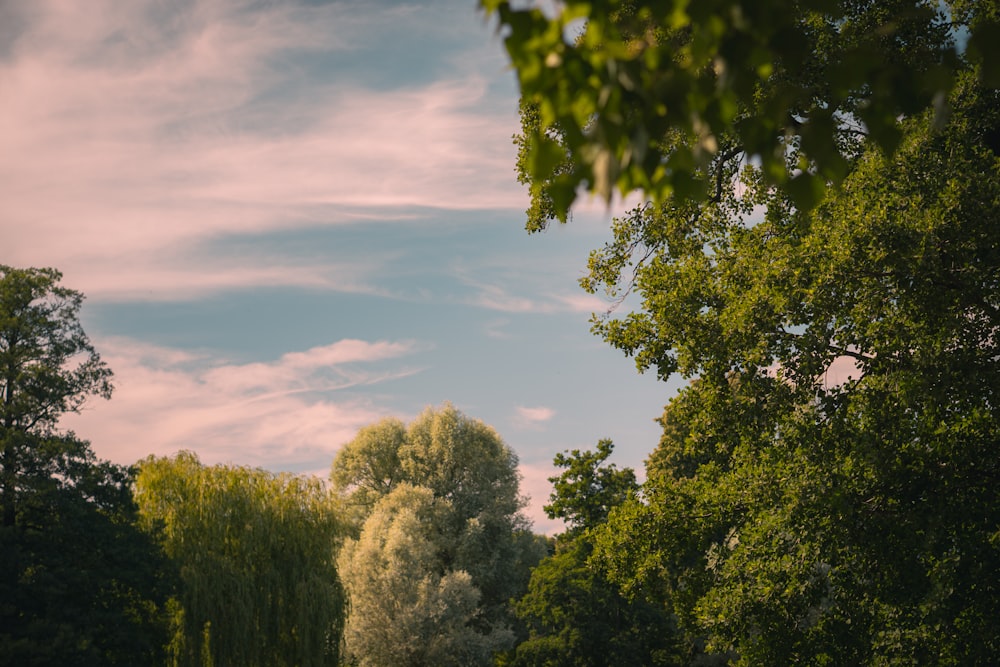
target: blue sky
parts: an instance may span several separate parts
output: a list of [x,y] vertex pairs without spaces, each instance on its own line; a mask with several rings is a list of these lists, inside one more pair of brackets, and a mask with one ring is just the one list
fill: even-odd
[[583,207],[570,225],[530,236],[522,229],[526,195],[514,177],[512,135],[517,129],[517,94],[500,42],[472,0],[417,2],[179,1],[96,0],[80,3],[43,0],[0,5],[0,173],[6,191],[0,207],[0,262],[20,266],[54,266],[65,272],[64,284],[87,294],[83,317],[87,332],[117,375],[116,395],[64,420],[102,456],[123,463],[191,448],[207,463],[225,462],[324,475],[334,454],[362,426],[389,415],[409,420],[425,407],[446,401],[493,426],[519,454],[536,530],[553,530],[539,509],[548,497],[552,456],[563,449],[592,447],[603,436],[615,440],[617,463],[639,467],[658,439],[657,417],[674,388],[637,373],[631,361],[589,333],[589,314],[608,305],[577,287],[589,251],[607,239],[609,215],[601,206]]

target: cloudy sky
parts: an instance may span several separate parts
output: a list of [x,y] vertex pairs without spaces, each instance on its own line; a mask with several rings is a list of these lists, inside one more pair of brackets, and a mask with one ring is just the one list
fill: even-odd
[[589,315],[609,305],[577,287],[589,251],[608,237],[608,212],[599,206],[579,211],[571,224],[531,236],[522,230],[526,196],[513,174],[517,94],[500,42],[472,0],[257,0],[34,0],[0,3],[0,264],[58,267],[66,285],[86,293],[83,324],[116,375],[116,396],[64,421],[103,456],[122,463],[190,448],[206,463],[226,462],[325,475],[334,454],[360,427],[390,414],[408,421],[425,407],[446,401],[492,425],[518,453],[537,530],[552,530],[539,508],[548,498],[552,456],[563,449],[592,447],[602,436],[614,439],[618,464],[638,467],[657,441],[656,417],[672,391],[589,333]]

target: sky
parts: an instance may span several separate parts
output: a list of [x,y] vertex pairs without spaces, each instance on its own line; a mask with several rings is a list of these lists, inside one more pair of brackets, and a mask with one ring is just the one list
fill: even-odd
[[0,264],[59,268],[65,285],[86,294],[82,324],[116,376],[112,400],[93,400],[62,424],[91,442],[97,455],[122,464],[192,449],[205,464],[223,463],[326,476],[335,453],[363,426],[392,415],[406,421],[445,401],[492,426],[517,453],[535,531],[552,533],[559,525],[544,517],[554,454],[569,449],[592,449],[601,437],[615,441],[614,463],[639,469],[658,441],[657,417],[676,387],[638,373],[632,361],[590,333],[590,313],[607,311],[610,303],[579,288],[589,251],[608,241],[611,210],[585,201],[569,224],[531,235],[523,230],[527,195],[514,174],[517,88],[499,37],[474,1],[302,0],[0,0]]

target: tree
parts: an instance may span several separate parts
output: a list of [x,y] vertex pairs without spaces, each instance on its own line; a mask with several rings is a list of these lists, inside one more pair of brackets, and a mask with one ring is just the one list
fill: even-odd
[[[78,319],[84,295],[59,285],[62,275],[54,269],[18,269],[0,265],[0,391],[2,398],[0,409],[0,463],[0,499],[4,527],[10,527],[16,524],[19,497],[27,485],[38,479],[50,479],[65,462],[54,437],[58,420],[65,412],[77,412],[90,396],[111,397],[111,373],[91,344]],[[47,439],[52,441],[52,447],[40,446]]]
[[[465,416],[449,403],[438,409],[427,409],[407,427],[397,420],[387,419],[363,430],[335,456],[330,475],[336,489],[346,496],[348,502],[361,506],[361,519],[370,521],[373,508],[402,485],[424,489],[446,504],[439,557],[440,577],[445,572],[465,572],[478,595],[477,612],[468,621],[480,635],[509,639],[508,629],[515,623],[508,601],[524,592],[530,570],[543,555],[541,543],[531,533],[521,510],[524,502],[519,492],[518,458],[493,429],[482,422]],[[352,610],[358,609],[352,592]],[[494,648],[502,648],[502,642],[493,642]]]
[[[998,209],[1000,205],[997,3],[982,0],[855,2],[574,2],[555,18],[500,2],[484,3],[497,10],[523,90],[519,176],[533,188],[528,228],[542,229],[552,217],[564,219],[580,185],[600,194],[643,192],[650,200],[612,223],[612,241],[592,254],[583,286],[620,302],[635,293],[641,302],[629,313],[594,317],[595,332],[665,380],[678,373],[692,381],[665,408],[663,440],[650,459],[642,492],[612,510],[607,523],[594,531],[594,563],[625,591],[654,594],[675,616],[689,655],[739,664],[988,664],[1000,640],[989,620],[998,614],[996,529],[1000,511],[994,491],[998,425]],[[586,20],[579,39],[567,40],[567,27]]]
[[656,599],[637,594],[629,596],[598,566],[590,562],[594,544],[586,535],[563,542],[556,553],[542,561],[532,573],[528,591],[517,603],[517,613],[528,625],[531,635],[518,645],[511,664],[515,667],[629,667],[634,665],[669,666],[685,664],[679,650],[676,628],[668,612]]
[[505,647],[513,640],[510,631],[504,628],[491,628],[485,634],[477,629],[481,595],[467,571],[450,568],[445,555],[454,549],[451,527],[453,508],[449,500],[436,496],[430,488],[412,486],[403,482],[376,503],[357,540],[348,540],[339,557],[339,564],[351,602],[345,637],[348,654],[362,667],[411,667],[488,665],[494,651]]
[[353,441],[339,452],[333,462],[331,480],[335,488],[342,490],[350,489],[349,503],[359,507],[363,513],[368,513],[377,501],[391,492],[404,476],[399,456],[407,438],[405,425],[398,419],[389,418],[361,429]]
[[994,490],[1000,416],[998,358],[1000,247],[996,233],[1000,196],[1000,92],[981,88],[973,71],[959,76],[949,99],[950,120],[935,132],[927,114],[900,121],[901,143],[892,155],[867,142],[848,176],[810,211],[796,208],[787,196],[750,179],[746,197],[766,207],[762,219],[747,221],[712,209],[692,223],[669,208],[648,208],[615,229],[620,236],[594,263],[605,271],[617,264],[626,233],[643,234],[649,257],[634,275],[642,310],[599,326],[610,341],[665,377],[675,372],[696,377],[664,411],[664,438],[651,459],[642,497],[620,505],[597,536],[596,558],[622,586],[655,590],[673,610],[690,641],[736,664],[985,664],[1000,647],[1000,635],[991,621],[1000,613],[1000,549],[995,538],[1000,510]]
[[532,572],[527,593],[517,601],[516,613],[529,627],[529,636],[517,646],[510,664],[516,667],[582,667],[648,665],[681,665],[682,661],[675,623],[668,612],[657,600],[637,590],[626,596],[620,585],[609,578],[606,571],[590,559],[595,545],[590,533],[603,525],[610,509],[626,501],[638,489],[631,468],[618,469],[612,464],[604,464],[613,450],[612,441],[599,440],[597,452],[575,450],[555,456],[555,466],[565,468],[561,476],[550,478],[555,487],[545,511],[550,518],[561,518],[569,522],[569,529],[557,537],[555,553],[542,561]]
[[[849,168],[844,153],[853,133],[861,132],[882,149],[891,153],[901,138],[895,119],[935,108],[933,123],[939,126],[947,116],[946,96],[959,72],[974,63],[986,85],[1000,86],[1000,11],[992,0],[889,0],[863,3],[846,0],[757,1],[719,0],[655,2],[566,0],[554,14],[506,0],[481,0],[481,6],[497,17],[522,93],[525,133],[521,141],[521,172],[535,194],[528,227],[535,229],[550,216],[565,221],[580,186],[608,200],[617,189],[623,196],[638,190],[658,204],[674,199],[704,201],[717,197],[718,174],[726,174],[726,163],[753,161],[770,184],[778,184],[804,209],[815,204],[827,184],[844,179]],[[786,159],[790,147],[798,153],[791,163]]]
[[172,665],[259,665],[276,666],[337,665],[345,613],[345,598],[333,557],[343,532],[335,505],[319,480],[235,466],[202,466],[194,454],[182,451],[173,458],[148,458],[140,463],[135,492],[146,525],[163,527],[164,548],[181,570],[181,590],[174,602],[174,634],[170,647]]
[[609,438],[598,441],[597,452],[573,450],[568,453],[559,453],[554,457],[554,466],[566,469],[559,476],[548,479],[554,486],[549,505],[542,508],[550,518],[564,520],[569,524],[570,534],[596,527],[604,522],[611,508],[621,503],[639,488],[632,468],[618,470],[614,464],[604,464],[615,447]]
[[172,587],[169,567],[156,543],[137,527],[137,513],[131,492],[133,470],[97,460],[88,443],[57,429],[59,416],[79,409],[90,396],[111,397],[111,373],[91,344],[78,319],[83,295],[59,285],[61,274],[53,269],[22,269],[0,266],[0,515],[0,665],[68,664],[81,665],[156,664],[161,658],[166,632],[163,609]]

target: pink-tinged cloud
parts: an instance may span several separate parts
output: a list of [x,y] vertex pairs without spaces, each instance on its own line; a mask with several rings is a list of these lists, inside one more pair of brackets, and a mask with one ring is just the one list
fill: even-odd
[[353,387],[387,381],[418,372],[401,364],[390,370],[367,369],[364,365],[403,357],[415,351],[414,343],[346,340],[302,352],[289,353],[270,363],[227,364],[207,355],[174,350],[123,339],[97,341],[98,348],[115,373],[116,393],[110,402],[96,400],[88,404],[82,414],[65,416],[62,425],[91,441],[98,455],[120,463],[131,463],[149,454],[168,455],[184,448],[196,451],[205,463],[232,462],[283,470],[311,469],[328,464],[338,447],[355,436],[358,429],[389,414],[388,409],[362,399],[337,393]]
[[[458,209],[524,207],[524,194],[511,175],[516,108],[491,102],[484,73],[466,66],[452,68],[446,78],[429,85],[373,90],[348,79],[309,79],[286,53],[351,51],[373,23],[406,19],[406,8],[334,3],[311,7],[279,2],[251,10],[237,0],[198,0],[180,5],[132,0],[96,0],[84,3],[39,0],[7,5],[1,17],[18,31],[0,50],[0,179],[5,184],[0,229],[6,263],[57,266],[68,273],[88,274],[98,289],[113,283],[147,285],[154,296],[175,291],[189,266],[182,260],[202,241],[309,225],[356,224],[375,208],[382,212],[412,206]],[[271,284],[272,278],[256,258],[244,266],[229,267],[229,281],[246,285]],[[227,282],[205,270],[210,279],[181,285],[179,289],[225,290]],[[296,284],[312,286],[309,275],[292,272]],[[500,52],[496,44],[483,43],[482,48]]]
[[555,415],[555,411],[547,407],[532,407],[516,406],[516,417],[518,422],[522,424],[539,424],[551,420]]
[[154,258],[137,255],[102,261],[80,258],[56,265],[64,274],[64,282],[95,300],[108,301],[154,301],[195,299],[206,294],[251,286],[294,287],[383,296],[392,296],[384,290],[373,286],[369,278],[376,275],[384,260],[375,253],[363,260],[307,263],[287,261],[279,257],[263,257],[257,262],[200,257],[184,257],[182,253],[164,253]]
[[550,536],[565,530],[565,524],[560,520],[549,519],[542,508],[550,502],[550,495],[552,491],[552,484],[548,481],[550,477],[558,476],[559,472],[552,465],[545,465],[521,463],[518,468],[521,475],[521,490],[522,494],[529,497],[529,503],[525,511],[533,523],[533,530],[537,533],[545,534]]

